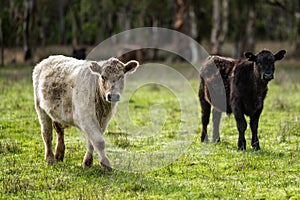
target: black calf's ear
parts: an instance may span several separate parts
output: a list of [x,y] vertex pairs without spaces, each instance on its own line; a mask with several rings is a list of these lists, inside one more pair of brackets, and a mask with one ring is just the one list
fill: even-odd
[[249,52],[245,52],[244,55],[247,59],[248,57],[249,62],[250,61],[256,62],[256,57],[253,53]]
[[284,56],[286,54],[286,50],[280,50],[279,52],[274,55],[276,61],[277,60],[281,60]]
[[124,73],[131,73],[135,72],[135,71],[138,67],[139,66],[139,62],[134,60],[132,60],[130,61],[125,64],[124,65]]

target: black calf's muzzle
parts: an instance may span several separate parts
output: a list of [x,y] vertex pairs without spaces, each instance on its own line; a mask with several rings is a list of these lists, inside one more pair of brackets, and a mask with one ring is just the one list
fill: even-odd
[[263,79],[267,81],[269,81],[273,79],[274,78],[273,73],[264,73],[263,75]]
[[109,102],[115,102],[120,101],[120,94],[116,93],[108,93],[106,97],[106,100]]

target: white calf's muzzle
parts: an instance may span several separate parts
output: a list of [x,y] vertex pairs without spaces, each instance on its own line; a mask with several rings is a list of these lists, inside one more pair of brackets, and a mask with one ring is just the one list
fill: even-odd
[[115,102],[120,101],[120,94],[118,93],[107,93],[106,96],[106,101],[111,102]]

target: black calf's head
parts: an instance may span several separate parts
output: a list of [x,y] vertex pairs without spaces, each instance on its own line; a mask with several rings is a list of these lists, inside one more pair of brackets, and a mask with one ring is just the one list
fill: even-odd
[[256,63],[256,66],[262,80],[268,81],[272,80],[274,76],[274,72],[275,68],[274,65],[275,61],[280,60],[283,58],[286,52],[285,50],[281,50],[277,53],[274,56],[270,51],[266,50],[262,50],[262,51],[255,55],[250,52],[247,52],[244,54],[246,58],[248,58],[249,61],[252,61]]

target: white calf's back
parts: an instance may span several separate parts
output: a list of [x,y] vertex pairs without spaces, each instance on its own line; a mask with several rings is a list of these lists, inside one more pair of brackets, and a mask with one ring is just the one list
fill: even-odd
[[33,80],[36,106],[38,106],[42,109],[55,121],[68,125],[73,125],[77,126],[77,122],[88,115],[93,116],[95,115],[95,90],[97,82],[97,77],[89,71],[90,61],[80,60],[63,56],[51,56],[39,63],[35,68],[33,74]]

